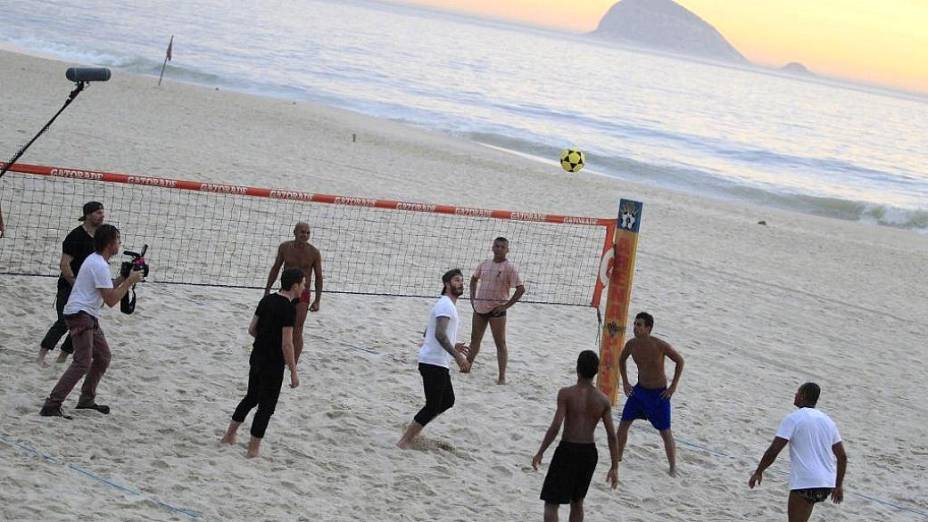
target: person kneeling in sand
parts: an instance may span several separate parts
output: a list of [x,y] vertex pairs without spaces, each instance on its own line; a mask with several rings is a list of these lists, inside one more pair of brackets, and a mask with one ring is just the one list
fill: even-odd
[[279,292],[267,295],[260,301],[248,329],[249,334],[255,338],[251,355],[247,393],[235,409],[226,433],[220,442],[235,445],[237,430],[249,412],[257,406],[257,410],[251,426],[251,437],[246,455],[249,459],[257,457],[268,423],[276,408],[283,380],[283,371],[286,366],[290,371],[290,388],[296,388],[299,384],[294,352],[293,334],[296,312],[293,301],[299,298],[305,288],[305,276],[299,268],[285,269],[281,277],[281,288]]
[[[619,358],[619,366],[624,392],[627,398],[622,414],[617,436],[619,457],[621,460],[627,440],[629,428],[635,419],[647,419],[658,430],[663,441],[669,465],[669,475],[674,476],[676,472],[675,463],[675,445],[671,429],[671,410],[670,399],[675,392],[684,367],[683,357],[668,343],[651,335],[654,322],[653,317],[644,311],[636,315],[634,323],[634,338],[627,342]],[[626,362],[630,355],[638,367],[638,382],[633,388],[629,383],[627,375]],[[663,366],[666,357],[675,363],[674,375],[669,388]]]
[[611,459],[611,466],[607,474],[607,480],[614,490],[617,486],[618,454],[610,402],[606,395],[594,387],[593,380],[598,373],[599,359],[595,352],[587,350],[580,353],[577,362],[577,384],[560,389],[558,393],[556,413],[532,462],[533,469],[537,470],[545,451],[555,439],[562,423],[566,426],[561,441],[555,452],[542,488],[541,498],[545,503],[544,522],[558,521],[559,504],[570,504],[569,521],[583,520],[583,502],[593,475],[598,458],[594,437],[595,428],[601,419],[606,430]]

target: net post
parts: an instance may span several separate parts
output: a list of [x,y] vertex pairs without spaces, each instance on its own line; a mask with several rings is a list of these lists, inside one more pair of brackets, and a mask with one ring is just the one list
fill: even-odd
[[[643,207],[642,202],[620,199],[611,258],[612,269],[601,270],[600,274],[608,274],[607,302],[600,344],[600,365],[597,380],[597,387],[608,396],[612,405],[616,405],[620,381],[618,361],[624,344],[636,257],[638,235]],[[608,256],[604,254],[603,261],[608,265]]]

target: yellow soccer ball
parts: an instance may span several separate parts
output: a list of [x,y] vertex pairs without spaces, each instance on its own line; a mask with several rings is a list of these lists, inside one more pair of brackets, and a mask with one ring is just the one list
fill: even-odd
[[560,158],[560,162],[563,169],[568,172],[573,173],[577,172],[583,168],[585,161],[583,152],[575,149],[566,149],[561,152]]

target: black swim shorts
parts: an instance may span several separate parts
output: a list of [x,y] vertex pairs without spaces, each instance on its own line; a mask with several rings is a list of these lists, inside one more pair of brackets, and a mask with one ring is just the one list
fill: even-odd
[[494,318],[505,317],[508,311],[504,310],[502,312],[496,313],[490,312],[484,313],[476,312],[475,310],[474,314],[488,320]]
[[833,488],[809,488],[805,489],[801,489],[791,490],[809,502],[813,504],[821,502],[827,499],[833,491]]
[[556,449],[544,482],[540,499],[549,504],[564,504],[583,499],[586,495],[595,470],[598,458],[597,450],[594,443],[575,443],[562,441]]

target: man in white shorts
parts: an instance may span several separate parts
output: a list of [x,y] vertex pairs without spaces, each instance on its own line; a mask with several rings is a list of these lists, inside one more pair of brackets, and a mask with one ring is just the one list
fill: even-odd
[[821,390],[817,384],[809,382],[799,388],[794,398],[794,405],[800,409],[782,419],[773,441],[764,454],[758,466],[749,479],[749,488],[761,484],[763,471],[773,463],[785,445],[790,444],[790,490],[787,509],[789,522],[805,522],[809,520],[815,504],[825,500],[830,495],[835,504],[843,501],[843,483],[847,462],[847,457],[836,425],[826,414],[815,408]]

